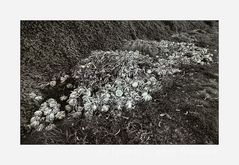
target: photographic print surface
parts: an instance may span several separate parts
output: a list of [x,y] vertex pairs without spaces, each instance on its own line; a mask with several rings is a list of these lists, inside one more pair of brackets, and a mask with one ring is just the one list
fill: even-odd
[[218,87],[219,39],[219,28],[218,21],[159,21],[148,20],[144,21],[28,21],[22,20],[21,25],[21,110],[21,144],[218,144],[218,104],[219,92]]

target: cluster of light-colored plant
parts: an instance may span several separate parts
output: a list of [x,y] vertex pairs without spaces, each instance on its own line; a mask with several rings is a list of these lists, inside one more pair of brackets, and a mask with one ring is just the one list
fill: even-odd
[[55,127],[54,121],[59,119],[60,120],[64,118],[65,118],[65,111],[60,111],[60,107],[61,105],[57,103],[55,99],[49,98],[46,102],[42,103],[39,109],[40,110],[35,111],[33,116],[30,121],[30,125],[28,125],[32,128],[35,128],[36,130],[41,131],[44,129],[46,130],[50,130]]
[[[126,44],[127,50],[105,51],[93,51],[89,57],[81,61],[74,69],[72,76],[78,85],[70,94],[69,96],[61,96],[59,99],[63,101],[66,100],[67,105],[60,110],[60,105],[54,99],[50,98],[46,102],[42,103],[40,109],[34,113],[34,116],[31,120],[30,127],[40,131],[44,129],[49,130],[55,127],[54,122],[56,120],[60,120],[66,117],[66,115],[76,117],[83,115],[89,119],[93,116],[95,111],[102,112],[108,112],[120,115],[123,110],[133,110],[137,102],[148,101],[152,100],[152,93],[161,90],[163,86],[164,77],[177,73],[181,71],[179,67],[182,64],[199,64],[203,65],[211,61],[212,56],[207,49],[197,47],[193,44],[172,42],[162,40],[161,42],[137,40]],[[154,54],[144,54],[140,52],[145,48],[148,48],[154,50]],[[129,44],[136,45],[152,45],[147,47],[136,48],[137,46],[130,47]],[[56,83],[50,82],[51,86]],[[64,80],[64,76],[60,79]],[[135,42],[136,44],[131,44]]]
[[195,36],[193,35],[191,35],[187,33],[175,33],[177,34],[173,34],[171,37],[175,39],[179,39],[184,41],[187,42],[185,41],[190,42],[192,43],[193,42],[197,42],[197,40]]
[[149,41],[137,39],[138,40],[134,40],[126,42],[124,46],[124,49],[129,50],[136,51],[134,50],[139,50],[154,57],[166,60],[172,64],[176,65],[183,64],[199,64],[203,65],[212,62],[212,58],[213,54],[209,53],[208,49],[206,48],[202,48],[197,46],[193,43],[179,42],[177,42],[162,40],[160,42],[154,41]]

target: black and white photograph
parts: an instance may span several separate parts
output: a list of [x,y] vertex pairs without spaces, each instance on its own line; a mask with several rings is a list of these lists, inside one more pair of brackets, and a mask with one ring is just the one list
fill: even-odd
[[219,20],[129,20],[67,21],[55,21],[21,20],[20,52],[21,60],[21,144],[218,144],[219,135],[218,110],[218,101],[219,91],[218,87],[219,39]]
[[1,0],[0,5],[0,16],[1,20],[0,33],[1,57],[0,72],[1,78],[0,85],[1,107],[0,128],[1,132],[0,141],[0,164],[49,165],[73,165],[77,164],[112,165],[149,165],[153,164],[174,165],[210,165],[239,164],[237,149],[239,145],[238,120],[239,115],[237,94],[239,90],[238,63],[238,35],[239,23],[235,16],[239,15],[238,4],[236,0],[227,1],[203,0],[198,1],[182,0],[149,0],[145,1],[127,0],[114,1],[110,0],[89,0],[85,1],[73,0],[43,0],[39,1],[25,0]]

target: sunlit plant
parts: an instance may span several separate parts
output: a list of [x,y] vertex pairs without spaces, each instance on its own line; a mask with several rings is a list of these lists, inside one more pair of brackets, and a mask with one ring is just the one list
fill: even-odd
[[[41,104],[39,110],[35,111],[34,115],[30,121],[29,127],[39,131],[46,130],[50,130],[55,128],[55,121],[64,119],[68,116],[75,118],[83,116],[90,120],[94,116],[95,112],[106,113],[114,111],[119,114],[123,111],[133,111],[139,102],[148,102],[152,100],[153,93],[162,89],[165,80],[164,78],[181,72],[180,67],[182,65],[202,65],[209,64],[212,60],[212,54],[209,53],[207,49],[198,47],[191,43],[180,43],[163,40],[159,42],[153,41],[136,40],[134,41],[129,41],[123,48],[127,50],[105,51],[93,51],[88,58],[83,59],[74,69],[72,75],[64,75],[60,77],[59,84],[66,84],[61,88],[71,90],[70,94],[66,95],[62,95],[58,98],[46,98],[47,100]],[[43,97],[32,92],[29,96],[39,102],[43,100]],[[48,83],[51,87],[57,87],[57,80],[53,80]],[[76,85],[66,82],[69,78],[73,79]],[[63,106],[55,100],[58,100],[64,104]]]

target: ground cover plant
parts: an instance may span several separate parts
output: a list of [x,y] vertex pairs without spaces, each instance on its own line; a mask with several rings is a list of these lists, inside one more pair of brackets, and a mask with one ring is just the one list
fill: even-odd
[[[21,143],[52,144],[218,144],[218,56],[217,35],[216,25],[208,25],[204,22],[199,23],[205,27],[202,31],[190,29],[181,33],[177,30],[173,34],[169,27],[177,27],[177,22],[159,22],[169,30],[168,39],[149,40],[151,38],[137,39],[138,33],[134,31],[132,39],[126,37],[117,45],[117,49],[97,50],[92,46],[91,52],[85,52],[84,58],[77,60],[77,63],[72,63],[69,59],[63,70],[47,74],[45,80],[37,73],[39,81],[22,92],[22,100],[21,137]],[[73,39],[77,34],[66,38],[65,45],[61,45],[64,50],[58,50],[57,56],[64,51],[71,55],[80,53],[75,49],[78,45]],[[29,53],[33,48],[45,52],[46,48],[36,48],[36,46],[26,45],[26,43],[31,44],[25,35],[23,39],[24,47],[22,53]],[[38,78],[34,76],[23,81],[22,85],[29,84]],[[204,42],[198,37],[201,33],[210,37]],[[22,70],[24,78],[27,71],[26,64],[22,64]],[[108,22],[104,25],[116,24],[127,25],[122,22]],[[151,29],[157,22],[145,22]],[[140,21],[129,23],[130,27],[134,24],[143,26]],[[52,22],[53,27],[58,27],[58,22]],[[182,25],[194,24],[189,22],[182,22]],[[95,27],[99,23],[88,22]],[[52,68],[57,67],[58,59]],[[149,30],[145,28],[144,37]],[[88,24],[84,22],[79,28]],[[75,23],[62,23],[66,25]],[[69,32],[70,27],[66,30]],[[73,59],[77,59],[76,55]]]

